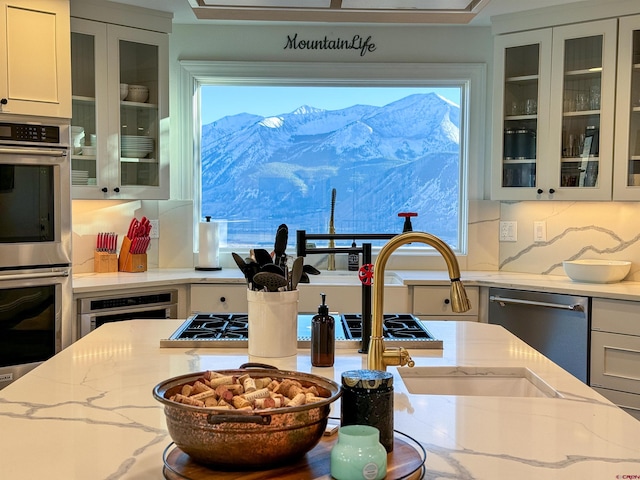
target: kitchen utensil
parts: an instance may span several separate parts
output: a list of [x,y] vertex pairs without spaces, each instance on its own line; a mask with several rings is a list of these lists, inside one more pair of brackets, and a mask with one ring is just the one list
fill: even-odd
[[262,267],[267,264],[273,264],[274,260],[266,249],[253,249],[253,256],[256,262]]
[[155,386],[152,393],[155,399],[163,404],[169,433],[176,445],[196,462],[220,466],[263,469],[268,465],[284,464],[302,456],[319,442],[326,427],[331,403],[340,398],[341,390],[338,384],[323,377],[305,373],[271,369],[238,369],[217,371],[223,375],[238,376],[248,374],[253,378],[269,377],[275,379],[286,379],[297,380],[305,387],[315,386],[324,399],[297,407],[286,407],[252,411],[222,411],[176,403],[168,399],[173,395],[180,393],[184,384],[190,384],[203,376],[205,372],[192,373],[168,379]]
[[274,273],[261,271],[257,273],[253,276],[253,282],[258,285],[264,286],[269,292],[277,292],[279,288],[287,286],[288,283],[284,276]]
[[313,275],[317,275],[321,274],[321,273],[317,268],[312,265],[308,264],[305,264],[303,267],[303,272],[307,274]]
[[253,289],[253,277],[257,271],[255,267],[260,268],[256,263],[247,263],[241,256],[234,252],[232,252],[232,256],[237,265],[247,280],[248,288]]
[[281,224],[277,230],[274,246],[274,257],[273,262],[277,265],[283,266],[284,258],[287,244],[288,240],[288,228],[286,224]]
[[298,256],[294,261],[290,273],[290,281],[289,290],[296,290],[297,286],[301,279],[302,273],[303,275],[304,257]]
[[269,263],[265,264],[260,267],[260,271],[274,273],[280,275],[284,277],[285,275],[283,268],[273,263]]

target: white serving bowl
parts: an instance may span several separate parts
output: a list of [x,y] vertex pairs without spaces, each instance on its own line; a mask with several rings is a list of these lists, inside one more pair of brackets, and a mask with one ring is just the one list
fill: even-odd
[[574,281],[592,283],[615,283],[623,280],[630,271],[631,261],[606,260],[592,259],[581,259],[583,260],[563,261],[564,272]]
[[129,85],[128,90],[128,94],[125,100],[129,101],[143,103],[147,101],[149,95],[149,91],[148,87],[143,86],[139,85]]
[[121,83],[120,86],[120,100],[126,100],[124,99],[128,96],[129,90],[129,86],[130,85]]

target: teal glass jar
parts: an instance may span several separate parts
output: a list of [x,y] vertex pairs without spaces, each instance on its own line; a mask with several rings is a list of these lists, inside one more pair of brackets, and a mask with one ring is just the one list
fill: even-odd
[[387,451],[379,440],[379,429],[366,425],[348,425],[340,428],[338,432],[338,440],[331,452],[331,476],[338,480],[381,480],[385,478],[387,471]]

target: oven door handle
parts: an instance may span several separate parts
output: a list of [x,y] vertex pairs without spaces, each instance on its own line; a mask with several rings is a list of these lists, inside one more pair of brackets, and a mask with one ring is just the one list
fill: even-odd
[[48,278],[67,277],[71,274],[69,270],[63,270],[63,271],[36,273],[13,274],[7,275],[0,275],[0,281],[19,280],[24,280],[37,279]]
[[556,303],[542,302],[530,300],[523,300],[492,295],[489,297],[489,301],[497,303],[503,306],[510,304],[543,307],[567,310],[576,311],[584,311],[583,305],[577,304],[560,304]]
[[66,156],[67,152],[66,149],[37,148],[6,147],[0,147],[0,155],[24,155],[41,156],[62,157]]

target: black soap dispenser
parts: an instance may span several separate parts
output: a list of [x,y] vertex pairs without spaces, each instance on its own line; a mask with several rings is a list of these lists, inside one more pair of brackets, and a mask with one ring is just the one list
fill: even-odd
[[[348,271],[358,271],[359,269],[359,254],[356,252],[350,252],[348,255]],[[354,248],[358,248],[354,240],[351,247]]]
[[318,313],[312,318],[311,327],[311,362],[313,366],[320,367],[332,367],[334,363],[335,351],[335,322],[334,317],[330,316],[328,307],[325,302],[326,298],[325,294],[321,293],[322,304],[318,308]]

